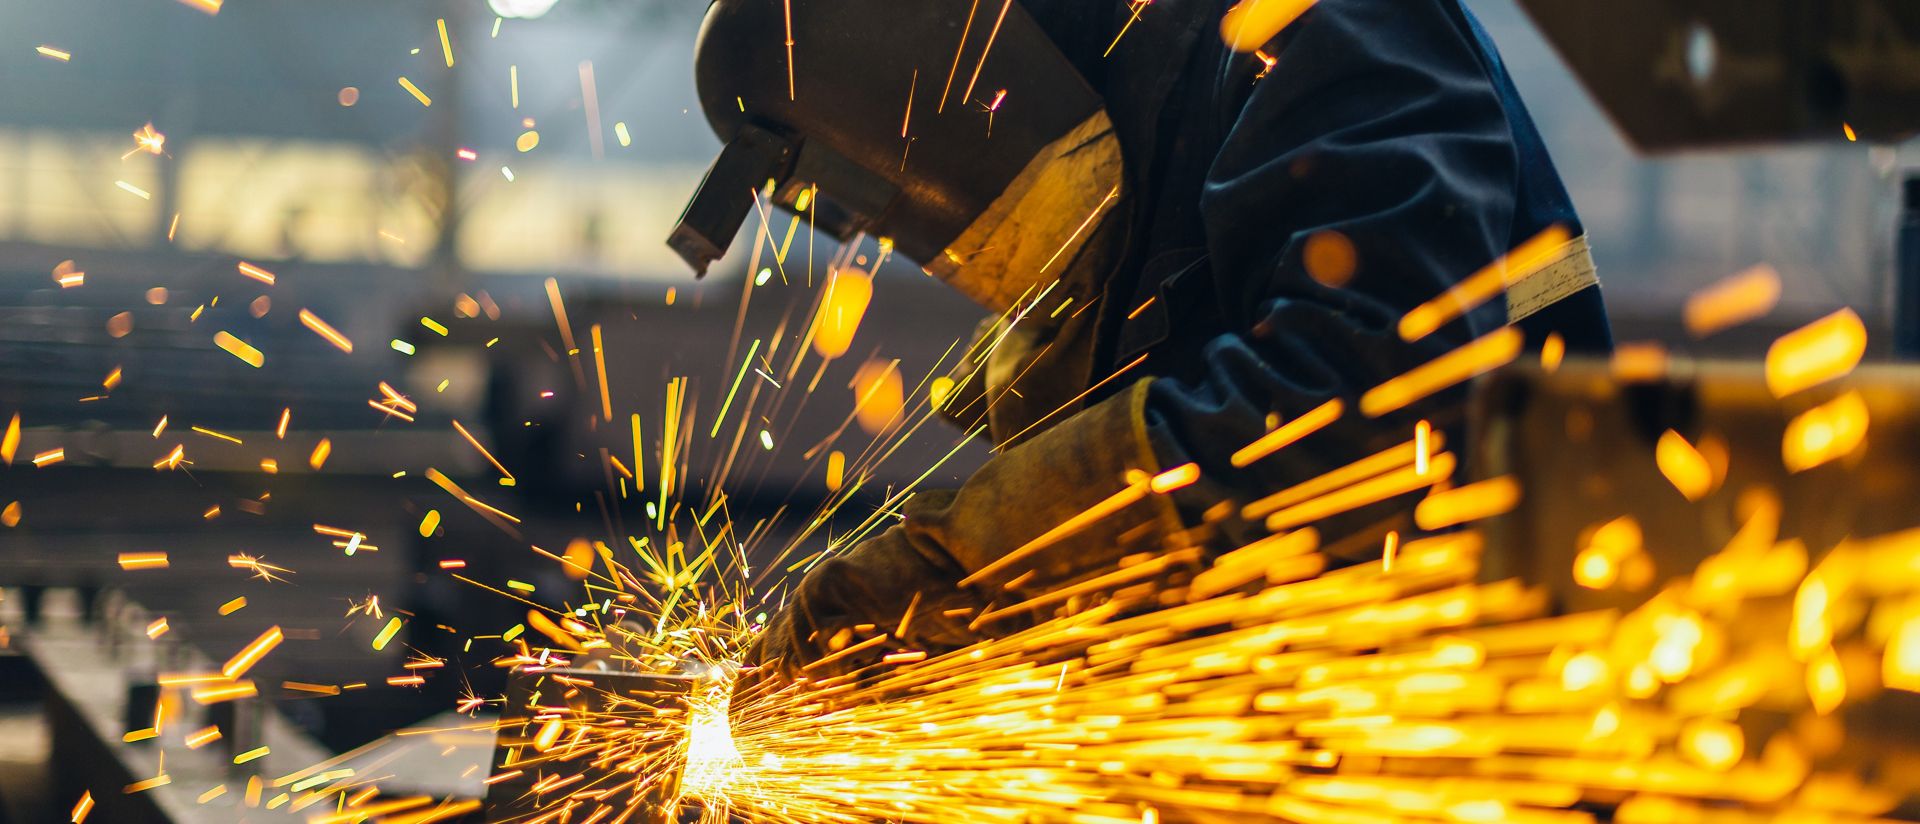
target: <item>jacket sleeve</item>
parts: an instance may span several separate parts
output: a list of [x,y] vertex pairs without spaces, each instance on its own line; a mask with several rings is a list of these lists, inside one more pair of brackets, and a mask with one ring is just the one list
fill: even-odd
[[[1505,113],[1452,0],[1322,0],[1262,50],[1275,60],[1261,78],[1258,57],[1224,52],[1216,89],[1225,138],[1207,173],[1200,199],[1206,270],[1219,313],[1231,331],[1203,344],[1200,367],[1152,385],[1146,414],[1162,463],[1198,462],[1204,480],[1184,494],[1189,514],[1222,498],[1245,502],[1407,440],[1418,417],[1443,429],[1456,424],[1464,392],[1455,390],[1406,413],[1369,421],[1354,408],[1364,391],[1504,324],[1504,306],[1497,300],[1414,344],[1401,341],[1395,327],[1403,314],[1504,253],[1513,218],[1516,154]],[[1266,433],[1270,413],[1288,421],[1336,397],[1346,401],[1347,414],[1329,429],[1241,470],[1231,465],[1231,454]]]
[[[1323,0],[1265,51],[1277,59],[1265,78],[1253,79],[1261,63],[1249,55],[1222,57],[1217,95],[1224,137],[1199,198],[1207,274],[1228,332],[1204,343],[1202,363],[1177,380],[1146,378],[992,459],[958,491],[920,494],[906,506],[904,523],[819,565],[802,579],[749,652],[746,660],[816,677],[848,671],[890,648],[953,648],[1006,628],[973,624],[980,611],[1030,598],[1061,582],[1117,568],[1129,551],[1149,550],[1223,498],[1242,502],[1362,457],[1374,442],[1406,440],[1417,415],[1447,426],[1448,397],[1403,416],[1369,422],[1356,413],[1305,443],[1241,470],[1231,466],[1231,453],[1264,434],[1270,413],[1288,420],[1334,397],[1355,400],[1367,389],[1503,323],[1500,307],[1485,308],[1413,345],[1400,341],[1394,327],[1402,314],[1503,253],[1513,208],[1514,150],[1503,111],[1473,48],[1439,0]],[[1175,497],[1150,495],[1014,566],[963,587],[960,582],[1123,488],[1128,472],[1155,472],[1188,462],[1199,463],[1203,480]],[[1311,277],[1304,258],[1311,237],[1330,230],[1351,243],[1356,260],[1350,281],[1334,287]],[[890,636],[857,657],[846,652],[881,635]]]

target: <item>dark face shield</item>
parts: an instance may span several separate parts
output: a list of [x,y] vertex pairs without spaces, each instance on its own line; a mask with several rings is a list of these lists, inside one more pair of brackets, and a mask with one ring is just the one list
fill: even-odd
[[803,202],[815,228],[845,241],[860,231],[892,239],[901,254],[924,264],[942,257],[1036,159],[1101,115],[1102,101],[1019,3],[963,0],[716,0],[708,11],[696,49],[696,80],[703,110],[716,134],[727,142],[668,241],[699,274],[722,256],[769,183],[772,204],[796,212]]

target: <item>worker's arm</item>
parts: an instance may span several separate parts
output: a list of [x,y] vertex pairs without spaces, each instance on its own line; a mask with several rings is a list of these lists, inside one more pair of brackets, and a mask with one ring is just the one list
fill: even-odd
[[[1233,467],[1228,456],[1264,433],[1269,412],[1288,420],[1335,397],[1356,401],[1361,392],[1504,322],[1497,304],[1410,346],[1397,338],[1394,325],[1403,313],[1501,254],[1513,207],[1514,151],[1504,114],[1474,52],[1436,0],[1324,0],[1267,50],[1278,58],[1267,77],[1254,81],[1252,56],[1230,56],[1219,77],[1221,112],[1226,134],[1199,203],[1205,235],[1203,266],[1231,332],[1206,343],[1203,366],[1192,381],[1145,380],[995,457],[957,492],[921,494],[905,507],[905,522],[808,573],[756,646],[749,662],[780,662],[791,671],[881,632],[897,636],[876,647],[953,647],[1006,629],[1006,625],[969,626],[983,605],[1018,603],[1066,580],[1115,568],[1123,554],[1181,525],[1169,500],[1155,494],[1021,561],[962,588],[958,583],[1123,488],[1127,470],[1157,471],[1192,460],[1203,470],[1190,501],[1247,500],[1364,455],[1369,444],[1412,425],[1412,415],[1371,422],[1354,412],[1324,433],[1244,470]],[[1352,281],[1339,289],[1313,280],[1302,259],[1309,236],[1336,230],[1358,250]],[[820,675],[877,658],[849,656],[812,672]],[[917,594],[919,603],[901,635],[900,620]],[[1183,507],[1189,522],[1201,506]]]
[[[1415,419],[1429,416],[1443,430],[1458,423],[1465,391],[1455,391],[1399,415],[1369,421],[1356,407],[1364,391],[1504,324],[1504,303],[1497,299],[1414,344],[1401,340],[1396,325],[1405,313],[1506,252],[1516,207],[1516,151],[1505,111],[1471,40],[1449,13],[1454,0],[1323,0],[1265,48],[1276,61],[1258,81],[1251,78],[1260,65],[1252,55],[1227,56],[1218,85],[1229,124],[1198,204],[1205,227],[1204,271],[1220,311],[1242,330],[1207,343],[1200,375],[1154,383],[1146,413],[1163,463],[1198,462],[1204,479],[1183,494],[1189,510],[1225,498],[1246,502],[1409,439]],[[1244,469],[1232,466],[1231,454],[1266,433],[1269,413],[1288,421],[1337,397],[1345,402],[1346,417],[1324,431]],[[1323,245],[1345,240],[1354,253],[1352,273],[1346,283],[1325,284],[1309,270],[1308,248],[1324,231]]]

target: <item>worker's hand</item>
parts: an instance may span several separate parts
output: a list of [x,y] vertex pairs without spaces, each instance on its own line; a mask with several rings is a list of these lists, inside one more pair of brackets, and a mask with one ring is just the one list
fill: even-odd
[[[1133,503],[1111,504],[1143,472],[1157,469],[1143,413],[1148,382],[1143,381],[994,456],[957,491],[920,491],[900,506],[905,519],[874,538],[826,560],[804,577],[747,653],[748,679],[777,674],[817,681],[867,666],[897,650],[923,650],[932,656],[1018,629],[1021,622],[1041,615],[1018,611],[975,625],[988,601],[1003,606],[1025,602],[1066,582],[1113,570],[1132,545],[1158,549],[1157,536],[1182,524],[1172,504],[1162,495],[1136,495]],[[1046,541],[1020,557],[1009,556],[1044,535]]]
[[814,681],[848,673],[879,662],[886,654],[904,649],[925,650],[932,653],[969,644],[977,637],[966,628],[966,617],[948,612],[979,605],[976,597],[956,585],[963,572],[949,560],[921,551],[907,539],[905,527],[897,526],[822,563],[805,575],[745,654],[742,666],[759,668],[748,676],[805,677]]

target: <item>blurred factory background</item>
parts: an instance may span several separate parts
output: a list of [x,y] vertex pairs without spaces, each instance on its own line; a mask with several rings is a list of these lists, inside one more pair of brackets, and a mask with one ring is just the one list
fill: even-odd
[[[735,253],[698,284],[662,242],[717,144],[696,110],[690,67],[701,3],[580,0],[229,2],[213,17],[186,1],[72,0],[0,4],[0,419],[22,416],[22,458],[0,472],[0,504],[20,501],[20,523],[0,530],[0,624],[20,628],[85,612],[168,617],[179,657],[223,658],[270,622],[286,626],[293,650],[262,662],[261,683],[380,681],[410,654],[458,655],[434,625],[509,626],[520,609],[509,601],[421,574],[449,556],[511,570],[549,592],[566,584],[524,548],[618,533],[594,450],[631,443],[619,414],[603,432],[584,424],[600,401],[569,375],[545,282],[556,280],[576,336],[603,325],[614,408],[658,413],[669,377],[690,376],[701,403],[718,403],[732,370],[747,256]],[[1656,340],[1692,354],[1752,354],[1777,332],[1842,304],[1856,307],[1878,334],[1890,324],[1894,241],[1903,159],[1895,147],[1851,143],[1638,157],[1511,0],[1474,0],[1542,129],[1586,222],[1621,340]],[[817,463],[799,454],[849,415],[853,369],[865,358],[901,359],[906,375],[924,374],[980,313],[906,264],[883,266],[859,337],[776,452],[754,456],[729,491],[736,524],[815,505],[827,495]],[[324,700],[276,700],[284,719],[336,752],[448,708],[464,685],[448,677],[421,689],[370,689]],[[0,724],[0,808],[32,821],[35,799],[71,797],[34,781],[35,747],[51,746],[33,702],[61,699],[0,657],[0,698],[17,702]],[[1701,344],[1684,334],[1679,303],[1702,285],[1763,262],[1785,281],[1782,306],[1768,322]],[[792,264],[747,312],[748,336],[765,335],[814,296]],[[524,521],[516,542],[418,477],[433,466]],[[874,490],[910,480],[953,445],[955,434],[922,434],[878,474]],[[413,615],[405,641],[374,654],[367,645],[382,623],[362,616],[343,632],[353,596]],[[432,401],[411,424],[368,408],[380,381]],[[518,484],[503,488],[451,426],[462,420],[516,472]],[[123,575],[117,552],[171,549],[175,575]],[[262,581],[226,561],[240,551],[296,571],[285,584]],[[208,344],[225,329],[268,354],[257,370]],[[350,358],[301,326],[305,307],[356,342]],[[379,549],[347,556],[315,523],[361,531]],[[189,473],[156,473],[151,465],[181,441],[194,453]],[[957,480],[982,458],[976,449],[947,464],[931,481]],[[133,134],[149,124],[165,138],[159,155],[137,149]],[[235,273],[241,259],[278,275],[272,289]],[[64,448],[58,469],[36,469],[24,456]],[[322,472],[305,468],[319,438],[333,447]],[[168,661],[128,661],[107,669],[152,674]],[[434,536],[416,532],[426,509],[446,512]],[[253,596],[243,623],[220,609],[244,594]],[[244,439],[245,449],[187,431],[191,425]],[[280,473],[270,477],[258,460],[277,450]],[[85,706],[52,715],[84,727]],[[84,285],[64,289],[57,276],[84,271]],[[446,23],[454,65],[443,54],[437,20]],[[274,432],[283,409],[292,410],[284,439]],[[163,415],[174,429],[151,437]]]

